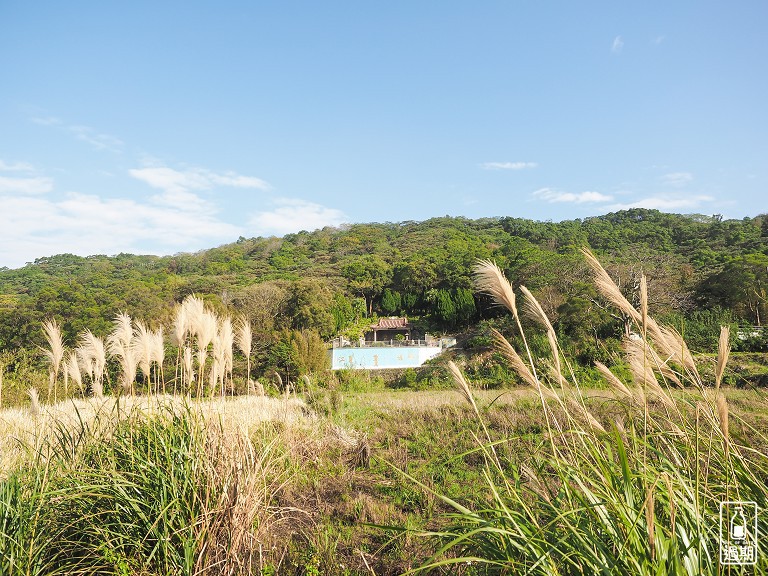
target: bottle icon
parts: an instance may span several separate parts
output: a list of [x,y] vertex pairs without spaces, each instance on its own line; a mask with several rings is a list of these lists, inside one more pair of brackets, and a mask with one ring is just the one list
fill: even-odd
[[742,506],[736,506],[735,511],[730,520],[730,536],[732,540],[742,540],[746,539],[747,533],[747,525],[746,518],[744,515]]

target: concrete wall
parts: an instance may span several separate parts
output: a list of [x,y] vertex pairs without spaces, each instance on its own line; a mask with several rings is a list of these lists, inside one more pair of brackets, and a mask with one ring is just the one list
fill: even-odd
[[418,367],[428,360],[440,354],[443,349],[438,346],[404,346],[402,347],[365,347],[335,348],[331,350],[331,362],[333,370],[346,369],[367,369],[371,370],[384,369]]

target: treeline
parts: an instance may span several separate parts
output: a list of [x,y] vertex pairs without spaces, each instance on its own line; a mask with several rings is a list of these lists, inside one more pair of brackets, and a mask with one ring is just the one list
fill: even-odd
[[[647,275],[652,314],[685,328],[692,349],[713,349],[719,324],[763,325],[768,313],[768,216],[723,221],[720,216],[685,216],[635,208],[598,217],[554,223],[507,217],[478,219],[442,217],[422,222],[359,224],[288,235],[282,238],[240,238],[237,242],[200,252],[163,257],[128,255],[79,257],[67,254],[41,258],[17,270],[0,269],[0,350],[35,350],[43,344],[42,321],[53,317],[61,324],[64,340],[73,341],[86,329],[107,335],[118,311],[157,326],[171,326],[174,305],[193,293],[203,298],[213,310],[249,317],[265,351],[296,341],[298,333],[327,340],[342,332],[356,336],[375,315],[405,314],[417,320],[425,331],[458,332],[500,315],[490,302],[472,291],[472,268],[479,259],[496,261],[514,285],[525,284],[539,300],[558,330],[579,344],[576,351],[588,360],[602,339],[622,336],[623,320],[612,316],[597,296],[579,249],[585,245],[593,250],[628,296],[635,294],[641,273]],[[760,349],[765,343],[756,335],[744,346]]]

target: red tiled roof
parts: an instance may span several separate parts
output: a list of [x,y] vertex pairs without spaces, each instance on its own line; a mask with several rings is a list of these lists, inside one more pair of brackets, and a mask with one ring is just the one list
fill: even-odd
[[380,318],[378,324],[372,325],[371,328],[374,329],[406,329],[409,327],[408,323],[407,318],[401,317],[397,317],[395,318]]

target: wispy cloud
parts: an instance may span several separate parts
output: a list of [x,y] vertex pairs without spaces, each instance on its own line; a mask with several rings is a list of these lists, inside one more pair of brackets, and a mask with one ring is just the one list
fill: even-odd
[[226,221],[213,200],[206,197],[202,192],[223,187],[242,189],[269,190],[269,185],[261,179],[232,172],[216,172],[199,167],[179,169],[158,165],[130,170],[130,176],[160,191],[146,199],[122,197],[112,198],[73,192],[63,194],[57,193],[54,179],[37,175],[32,165],[2,160],[0,167],[0,266],[17,267],[41,257],[64,253],[83,255],[98,254],[113,254],[121,252],[164,254],[196,250],[231,241],[244,234],[276,235],[339,225],[348,220],[342,211],[304,200],[285,198],[274,200],[271,208],[252,215],[246,228]]
[[299,199],[282,198],[274,201],[277,206],[274,210],[258,212],[251,217],[249,223],[255,230],[256,234],[265,236],[272,235],[280,236],[289,233],[293,233],[303,230],[311,231],[328,226],[338,226],[347,220],[345,214],[340,210],[323,206],[315,203]]
[[0,195],[7,194],[35,195],[49,193],[53,188],[53,179],[37,174],[33,165],[25,162],[6,162],[0,158],[0,173],[13,173],[14,175],[4,176],[0,174]]
[[652,38],[651,43],[655,45],[659,45],[663,43],[665,39],[665,35],[659,35]]
[[269,184],[263,180],[255,177],[245,176],[232,172],[217,173],[207,169],[194,167],[178,170],[163,166],[148,167],[128,170],[131,176],[148,184],[152,187],[171,193],[176,193],[194,190],[209,190],[219,187],[227,187],[266,190],[270,188]]
[[37,116],[31,118],[31,121],[36,124],[44,126],[56,126],[64,124],[59,118],[52,116]]
[[87,143],[97,150],[107,150],[115,152],[120,152],[123,146],[123,142],[118,138],[107,134],[101,133],[87,126],[77,125],[72,125],[65,128],[79,140]]
[[487,162],[480,164],[481,168],[488,170],[519,170],[535,168],[539,165],[534,162],[524,162],[519,161],[515,162]]
[[206,190],[221,185],[237,187],[264,187],[263,181],[231,173],[215,173],[207,170],[139,172],[140,179],[153,183],[163,191],[146,198],[106,197],[76,192],[63,194],[57,190],[54,179],[39,175],[30,163],[0,161],[0,266],[17,267],[41,257],[64,253],[83,255],[125,252],[163,254],[197,250],[230,241],[247,232],[242,227],[223,220],[215,203],[196,194],[196,190]]
[[560,191],[549,188],[543,188],[533,192],[533,196],[549,203],[571,203],[575,204],[598,203],[603,203],[613,200],[612,196],[593,191],[586,191],[579,193],[573,193]]
[[623,49],[624,45],[624,41],[620,35],[619,35],[614,38],[614,39],[612,43],[611,50],[614,53],[620,53]]
[[31,164],[23,162],[6,162],[0,159],[0,172],[6,171],[7,172],[30,172],[34,170],[34,166]]
[[50,126],[66,132],[72,135],[78,140],[87,143],[96,150],[106,150],[117,153],[121,152],[124,144],[119,138],[99,131],[89,126],[77,124],[70,124],[55,116],[37,116],[30,119],[34,123],[43,126]]
[[644,198],[635,202],[616,204],[607,207],[610,211],[623,210],[634,208],[654,209],[664,211],[697,209],[708,203],[714,202],[715,198],[707,195],[696,195],[692,196],[656,196]]
[[220,220],[210,206],[198,204],[194,205],[172,206],[154,200],[140,201],[127,198],[103,198],[93,195],[70,193],[59,199],[38,196],[0,195],[3,211],[0,217],[0,266],[17,267],[40,257],[63,253],[72,253],[84,256],[97,253],[110,254],[125,252],[163,254],[202,249],[220,243],[231,241],[245,232],[241,228]]
[[684,187],[693,180],[693,175],[688,172],[676,172],[670,173],[661,176],[661,180],[664,185],[675,187]]
[[49,192],[53,189],[53,180],[46,177],[36,177],[22,178],[6,177],[0,176],[0,194],[13,194],[34,195],[45,194]]

